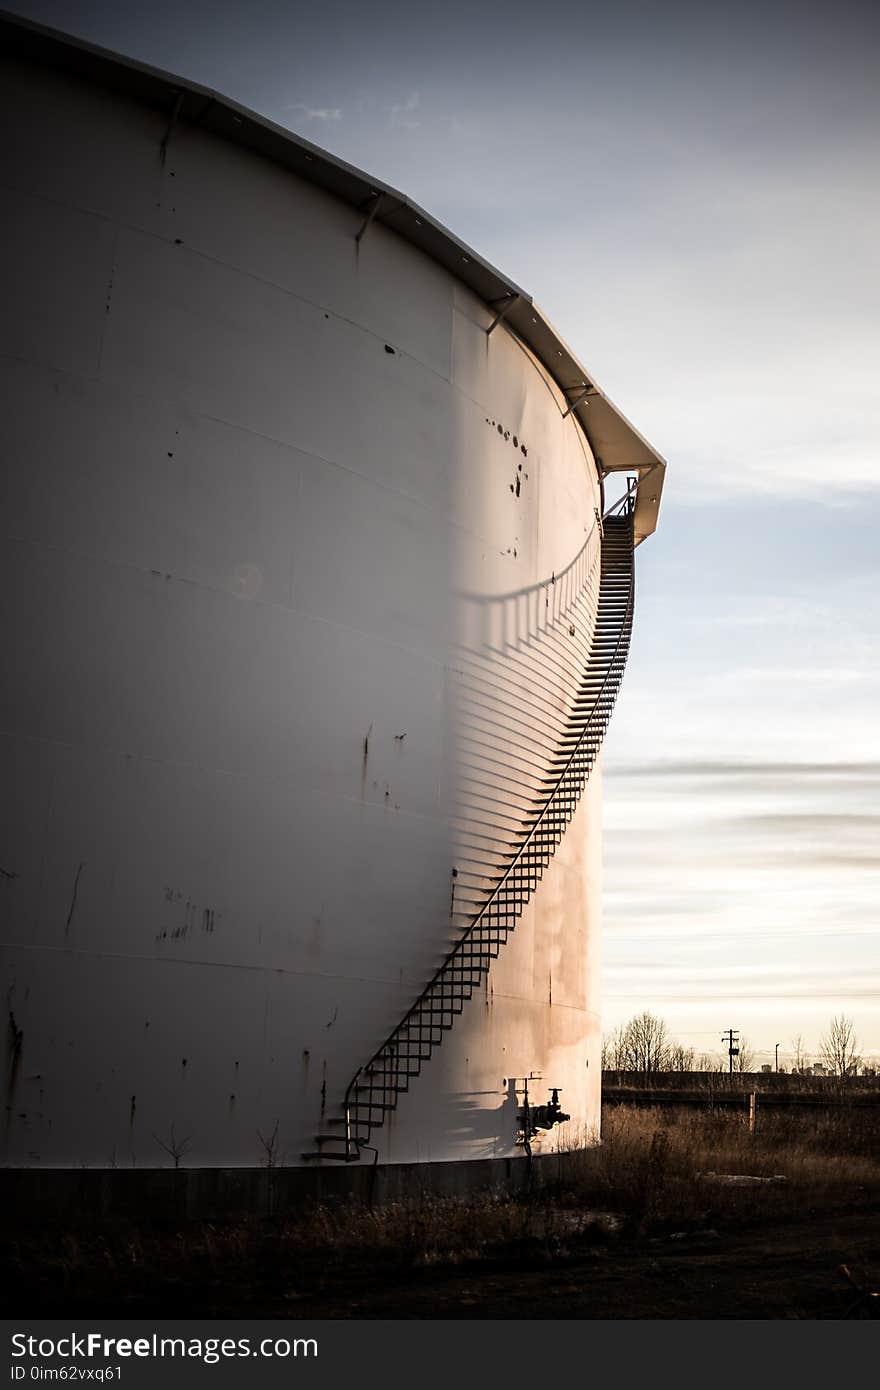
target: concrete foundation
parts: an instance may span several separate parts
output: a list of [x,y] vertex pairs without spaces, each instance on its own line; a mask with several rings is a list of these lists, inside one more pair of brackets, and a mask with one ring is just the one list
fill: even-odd
[[315,1203],[385,1203],[416,1200],[428,1196],[465,1196],[497,1189],[514,1195],[557,1182],[566,1154],[548,1154],[529,1160],[512,1158],[384,1165],[356,1165],[321,1168],[304,1168],[68,1169],[0,1169],[0,1204],[6,1212],[16,1212],[16,1224],[77,1223],[85,1219],[118,1219],[157,1224],[169,1222],[277,1217]]

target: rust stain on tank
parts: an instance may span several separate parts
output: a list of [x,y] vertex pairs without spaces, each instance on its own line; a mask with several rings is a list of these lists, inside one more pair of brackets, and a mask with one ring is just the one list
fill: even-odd
[[362,769],[361,778],[361,793],[363,798],[365,792],[369,753],[369,743],[373,728],[373,722],[371,722],[364,738],[363,743]]
[[23,1045],[23,1031],[17,1024],[14,1012],[10,1009],[8,1013],[9,1065],[7,1083],[7,1104],[11,1106],[20,1068]]

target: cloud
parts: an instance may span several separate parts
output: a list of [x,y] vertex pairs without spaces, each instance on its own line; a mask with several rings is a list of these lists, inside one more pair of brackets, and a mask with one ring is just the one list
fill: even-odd
[[417,90],[409,94],[403,102],[394,104],[390,109],[390,123],[393,128],[404,129],[417,129],[421,124],[419,120],[413,118],[413,114],[420,108],[420,95]]
[[307,121],[334,122],[341,120],[343,115],[343,109],[338,107],[313,107],[301,102],[286,105],[285,110],[301,112]]
[[880,1010],[877,1005],[876,901],[880,870],[878,845],[880,766],[875,760],[771,759],[744,761],[692,757],[605,765],[605,1017],[617,1021],[647,1003],[676,1029],[711,1025],[722,999],[736,1006],[736,1023],[759,1045],[799,1031],[818,1037],[831,1004],[853,1013],[870,1048],[880,1036]]
[[[762,428],[766,436],[774,426],[798,433],[791,420],[808,415],[805,401],[801,407],[793,403],[788,413],[781,407],[773,424],[768,413],[757,420],[750,438],[741,433],[738,450],[716,438],[711,445],[712,457],[707,466],[705,441],[671,431],[667,451],[679,465],[682,502],[690,506],[703,505],[706,499],[755,493],[768,497],[788,493],[794,485],[806,496],[827,496],[830,475],[836,491],[855,498],[876,491],[878,482],[878,447],[872,435],[854,439],[821,441],[805,435],[790,441],[766,444],[758,437]],[[857,403],[855,410],[864,415],[867,409]]]
[[697,759],[688,761],[657,761],[641,763],[617,763],[606,769],[615,779],[623,777],[653,778],[676,777],[709,777],[754,778],[783,776],[796,777],[821,775],[868,776],[880,778],[880,761],[777,761],[706,761]]

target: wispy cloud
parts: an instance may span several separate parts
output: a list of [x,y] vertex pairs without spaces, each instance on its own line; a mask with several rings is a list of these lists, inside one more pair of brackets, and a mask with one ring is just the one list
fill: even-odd
[[809,776],[864,775],[880,779],[880,761],[824,761],[820,762],[790,761],[709,761],[695,759],[679,761],[656,761],[641,763],[618,762],[613,765],[613,778],[629,777],[646,778],[690,777],[699,778],[706,777],[755,778],[782,775],[793,778]]
[[300,112],[306,120],[329,123],[341,120],[343,116],[343,109],[339,107],[313,107],[305,103],[298,102],[287,105],[286,111]]
[[420,108],[420,95],[419,91],[413,91],[402,102],[392,105],[389,114],[391,127],[401,129],[417,129],[421,124],[420,120],[416,119],[414,113]]
[[880,1044],[880,1008],[878,1004],[876,899],[880,880],[880,765],[875,761],[728,761],[699,758],[609,765],[605,780],[605,987],[606,1027],[628,1016],[646,1002],[678,1032],[711,1027],[722,999],[736,1010],[735,1022],[761,1047],[802,1031],[814,1046],[835,1008],[854,1015],[863,1044],[872,1051]]

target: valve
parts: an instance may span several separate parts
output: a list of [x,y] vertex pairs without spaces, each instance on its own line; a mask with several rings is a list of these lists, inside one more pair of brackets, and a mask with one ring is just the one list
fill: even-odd
[[559,1100],[560,1087],[552,1087],[549,1101],[537,1106],[529,1104],[527,1089],[523,1106],[517,1116],[520,1133],[517,1142],[528,1146],[531,1139],[537,1135],[540,1130],[549,1130],[555,1125],[570,1120],[570,1115],[562,1110]]

